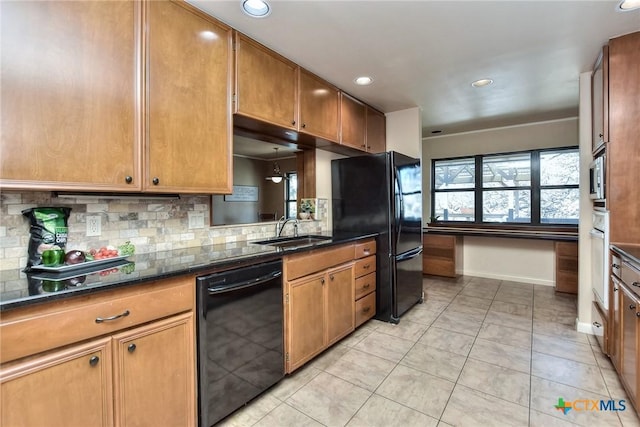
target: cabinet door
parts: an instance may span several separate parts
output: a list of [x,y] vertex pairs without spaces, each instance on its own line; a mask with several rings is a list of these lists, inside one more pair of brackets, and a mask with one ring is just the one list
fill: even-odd
[[386,152],[386,118],[383,114],[371,108],[367,107],[366,110],[366,147],[368,152],[376,153]]
[[102,2],[69,2],[61,1],[43,2],[1,2],[1,80],[0,93],[2,117],[1,127],[0,186],[5,188],[99,190],[137,190],[141,189],[139,162],[139,119],[136,108],[138,97],[136,87],[138,65],[136,43],[139,27],[139,3],[130,1]]
[[354,330],[355,322],[355,311],[354,304],[355,294],[354,275],[353,264],[332,269],[327,272],[326,302],[327,313],[326,318],[327,328],[327,345],[331,345]]
[[297,66],[281,56],[239,33],[236,33],[235,53],[236,57],[236,86],[235,113],[267,122],[286,128],[297,130]]
[[609,322],[610,326],[609,355],[616,371],[620,372],[621,366],[621,336],[622,332],[621,325],[621,300],[622,294],[621,287],[617,279],[611,277],[611,283],[609,301],[609,315],[610,317]]
[[193,315],[189,313],[160,321],[114,336],[113,340],[115,357],[114,372],[114,389],[116,398],[115,411],[116,426],[194,426],[196,421],[195,396],[195,347],[193,321]]
[[592,149],[594,153],[600,149],[604,143],[608,142],[609,138],[608,113],[608,65],[609,59],[607,46],[605,46],[599,56],[593,71],[591,79],[592,89]]
[[232,172],[231,63],[231,29],[181,3],[162,1],[147,2],[148,62],[147,80],[148,98],[148,132],[146,140],[146,157],[145,190],[158,192],[207,193],[231,193]]
[[37,427],[46,426],[112,426],[112,363],[110,339],[106,338],[70,348],[45,356],[29,359],[23,363],[14,364],[0,370],[1,425],[14,427],[29,426]]
[[634,295],[624,287],[621,286],[622,296],[621,316],[622,326],[622,345],[621,349],[622,363],[621,378],[625,385],[630,398],[636,403],[638,374],[637,369],[637,334],[638,330],[637,326],[638,318],[637,313],[640,312],[640,306],[638,306],[638,301]]
[[341,93],[341,144],[364,151],[366,148],[365,142],[366,122],[366,113],[364,104],[344,93]]
[[310,276],[306,276],[288,284],[288,303],[285,308],[287,323],[285,341],[288,358],[286,362],[287,372],[291,372],[322,351],[325,347],[325,333],[324,329],[325,307],[324,289],[326,284],[325,274],[317,274]]
[[339,132],[339,90],[305,70],[301,69],[299,82],[300,112],[300,130],[305,133],[327,139],[334,142],[338,142]]

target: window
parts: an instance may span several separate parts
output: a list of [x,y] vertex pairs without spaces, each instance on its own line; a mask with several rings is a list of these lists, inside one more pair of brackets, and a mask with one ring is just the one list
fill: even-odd
[[289,172],[285,174],[286,178],[285,183],[285,212],[287,218],[297,218],[297,172]]
[[[546,224],[577,224],[579,213],[579,153],[577,147],[486,155],[433,161],[432,216],[444,221],[463,221],[477,223],[517,223],[537,225]],[[475,173],[481,170],[481,174]]]

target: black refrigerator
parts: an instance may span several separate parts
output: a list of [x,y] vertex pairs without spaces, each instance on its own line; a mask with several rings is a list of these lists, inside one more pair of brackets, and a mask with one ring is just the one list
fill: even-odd
[[393,151],[384,153],[332,160],[332,215],[334,235],[346,235],[356,232],[377,233],[377,252],[376,319],[397,324],[402,315],[414,305],[423,301],[422,280],[422,181],[420,160]]

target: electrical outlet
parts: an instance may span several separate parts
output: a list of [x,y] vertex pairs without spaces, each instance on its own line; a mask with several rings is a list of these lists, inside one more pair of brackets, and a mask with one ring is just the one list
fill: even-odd
[[188,214],[188,228],[191,229],[203,228],[205,227],[204,218],[204,212],[200,211],[189,211]]
[[101,216],[86,216],[86,237],[97,236],[101,236]]

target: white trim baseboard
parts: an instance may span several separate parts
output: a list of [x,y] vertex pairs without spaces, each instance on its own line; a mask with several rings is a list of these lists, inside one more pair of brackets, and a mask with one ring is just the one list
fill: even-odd
[[495,274],[489,273],[482,271],[474,271],[464,270],[464,276],[470,276],[486,278],[509,281],[525,283],[555,287],[555,281],[551,280],[547,280],[538,278],[528,277],[514,276]]
[[576,328],[578,332],[594,335],[593,331],[593,327],[591,323],[581,322],[577,319],[576,320]]

